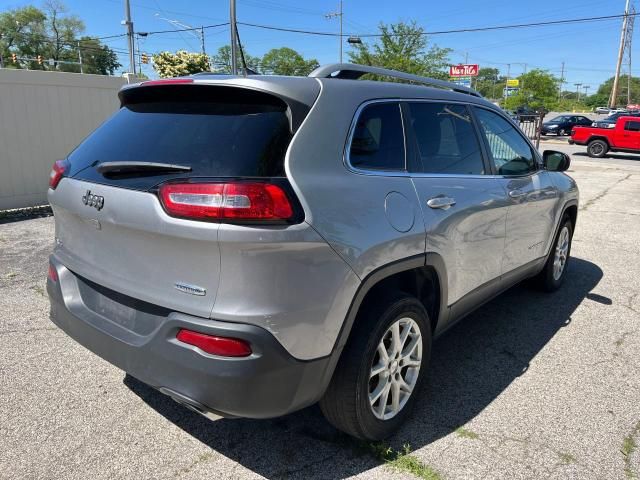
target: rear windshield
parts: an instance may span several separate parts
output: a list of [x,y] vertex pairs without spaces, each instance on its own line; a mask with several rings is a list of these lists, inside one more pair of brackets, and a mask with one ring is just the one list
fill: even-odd
[[[271,177],[284,176],[284,158],[292,136],[286,104],[275,98],[262,95],[250,95],[233,101],[217,98],[206,101],[160,100],[147,101],[125,105],[69,155],[72,176],[86,180],[135,188],[147,189],[171,177]],[[102,162],[149,162],[188,166],[193,170],[187,173],[137,174],[106,178],[94,168]]]

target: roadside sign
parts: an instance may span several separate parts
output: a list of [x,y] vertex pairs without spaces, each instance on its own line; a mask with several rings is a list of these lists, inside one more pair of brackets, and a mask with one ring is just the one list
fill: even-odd
[[519,88],[512,87],[508,87],[503,90],[503,96],[509,97],[512,96],[517,95],[518,91],[519,93]]
[[478,75],[479,68],[479,64],[462,64],[458,65],[450,65],[450,77],[469,77]]
[[507,87],[519,87],[519,79],[508,79],[507,82]]
[[463,86],[470,88],[471,86],[471,77],[461,77],[457,78],[452,78],[452,82],[458,85]]

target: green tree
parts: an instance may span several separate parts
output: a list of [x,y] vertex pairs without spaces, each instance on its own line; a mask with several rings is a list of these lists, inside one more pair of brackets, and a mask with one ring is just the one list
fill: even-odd
[[296,50],[286,47],[269,50],[262,58],[261,65],[263,73],[279,75],[300,76],[305,76],[319,66],[318,60],[314,59],[305,60]]
[[45,27],[44,27],[46,16],[42,11],[32,6],[27,6],[22,8],[7,11],[0,13],[0,61],[5,68],[20,68],[20,64],[13,64],[10,57],[12,52],[15,52],[21,56],[34,50],[33,46],[43,44],[45,32]]
[[[214,71],[218,73],[230,74],[232,70],[231,65],[231,48],[228,44],[219,48],[216,54],[212,56],[211,61]],[[260,67],[261,61],[259,57],[255,57],[245,52],[244,53],[245,60],[249,69],[256,71],[260,71]],[[238,51],[237,65],[240,70],[242,67],[241,57]]]
[[473,87],[486,98],[496,99],[501,97],[503,93],[503,89],[505,86],[506,79],[500,76],[498,68],[480,68],[478,72],[478,76],[475,78]]
[[[627,106],[627,91],[629,80],[628,75],[621,75],[619,81],[618,94],[615,102],[617,106]],[[600,103],[600,105],[607,105],[610,97],[613,86],[614,77],[611,77],[600,85],[595,95],[601,96],[599,98],[605,98],[604,103]],[[640,102],[640,77],[636,77],[632,76],[630,80],[631,86],[631,103],[636,103]]]
[[[84,24],[76,15],[66,15],[67,10],[64,4],[56,0],[50,0],[44,4],[44,11],[32,6],[0,13],[0,54],[7,68],[53,69],[74,72],[79,72],[78,57],[78,41],[82,50],[85,73],[112,74],[120,65],[117,61],[117,55],[107,46],[102,44],[96,39],[88,37],[77,38],[84,30]],[[15,53],[20,60],[16,63],[11,62],[11,53]],[[24,60],[36,58],[42,56],[43,63],[39,64],[36,60]],[[49,58],[54,60],[53,66],[49,66]]]
[[507,109],[513,109],[525,105],[535,108],[543,107],[549,109],[553,109],[556,105],[558,98],[558,91],[559,79],[554,76],[547,71],[539,69],[534,69],[518,77],[519,83],[519,91],[517,95],[508,97],[505,105]]
[[[46,17],[45,23],[45,27],[48,34],[48,41],[44,43],[41,53],[47,59],[53,59],[54,63],[54,68],[65,71],[74,71],[73,65],[58,62],[68,61],[73,62],[78,61],[76,42],[78,35],[83,32],[85,28],[84,24],[80,18],[74,15],[69,15],[63,16],[68,10],[64,4],[57,0],[47,0],[44,5]],[[33,68],[45,68],[44,64],[41,66],[36,63]]]
[[183,76],[201,72],[211,71],[211,67],[208,55],[200,53],[194,53],[181,50],[174,54],[166,51],[156,54],[152,56],[153,68],[161,78],[166,78]]
[[118,62],[118,58],[115,52],[95,38],[84,36],[77,41],[82,54],[83,62],[83,69],[84,73],[104,75],[113,75],[117,69],[123,66]]
[[375,66],[397,70],[413,74],[444,79],[448,78],[447,68],[449,64],[449,54],[451,50],[447,48],[441,48],[435,45],[428,47],[428,40],[423,28],[417,25],[415,21],[410,23],[402,22],[388,25],[383,23],[379,25],[381,36],[378,42],[371,45],[366,43],[358,44],[348,54],[353,63]]

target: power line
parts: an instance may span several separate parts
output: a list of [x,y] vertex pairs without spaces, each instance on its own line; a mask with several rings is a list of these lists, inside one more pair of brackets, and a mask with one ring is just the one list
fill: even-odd
[[[578,18],[539,22],[492,26],[455,29],[449,30],[431,31],[427,31],[416,33],[389,33],[388,36],[423,35],[439,35],[459,33],[466,33],[488,31],[547,26],[570,24],[603,21],[624,18],[625,14],[617,14],[614,15]],[[305,34],[320,36],[335,36],[348,37],[349,34],[342,34],[331,32],[306,30],[251,23],[247,22],[237,22],[238,24],[251,27],[285,32]],[[381,37],[385,34],[377,33],[371,33],[367,34],[360,34],[359,37]],[[640,14],[638,12],[632,15],[635,16]]]

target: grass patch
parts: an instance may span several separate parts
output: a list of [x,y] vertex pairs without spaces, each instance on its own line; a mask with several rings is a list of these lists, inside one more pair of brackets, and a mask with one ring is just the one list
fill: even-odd
[[35,285],[30,288],[39,294],[43,297],[46,297],[45,291],[43,287],[40,285]]
[[632,469],[631,460],[631,456],[635,451],[637,447],[636,437],[640,432],[640,422],[638,422],[632,432],[624,438],[622,444],[621,453],[623,454],[625,466],[625,476],[629,479],[634,479],[638,477]]
[[575,463],[577,462],[576,458],[572,455],[568,453],[563,452],[559,452],[558,455],[559,456],[562,463],[567,465],[570,464]]
[[458,427],[455,431],[459,437],[471,439],[478,439],[479,435],[476,433],[468,429],[466,429],[462,427]]
[[418,478],[426,480],[441,480],[442,478],[438,472],[431,467],[421,462],[415,457],[410,454],[411,450],[409,445],[404,445],[402,451],[397,451],[381,443],[369,444],[370,452],[379,460],[384,462],[392,468],[399,471],[409,473]]

